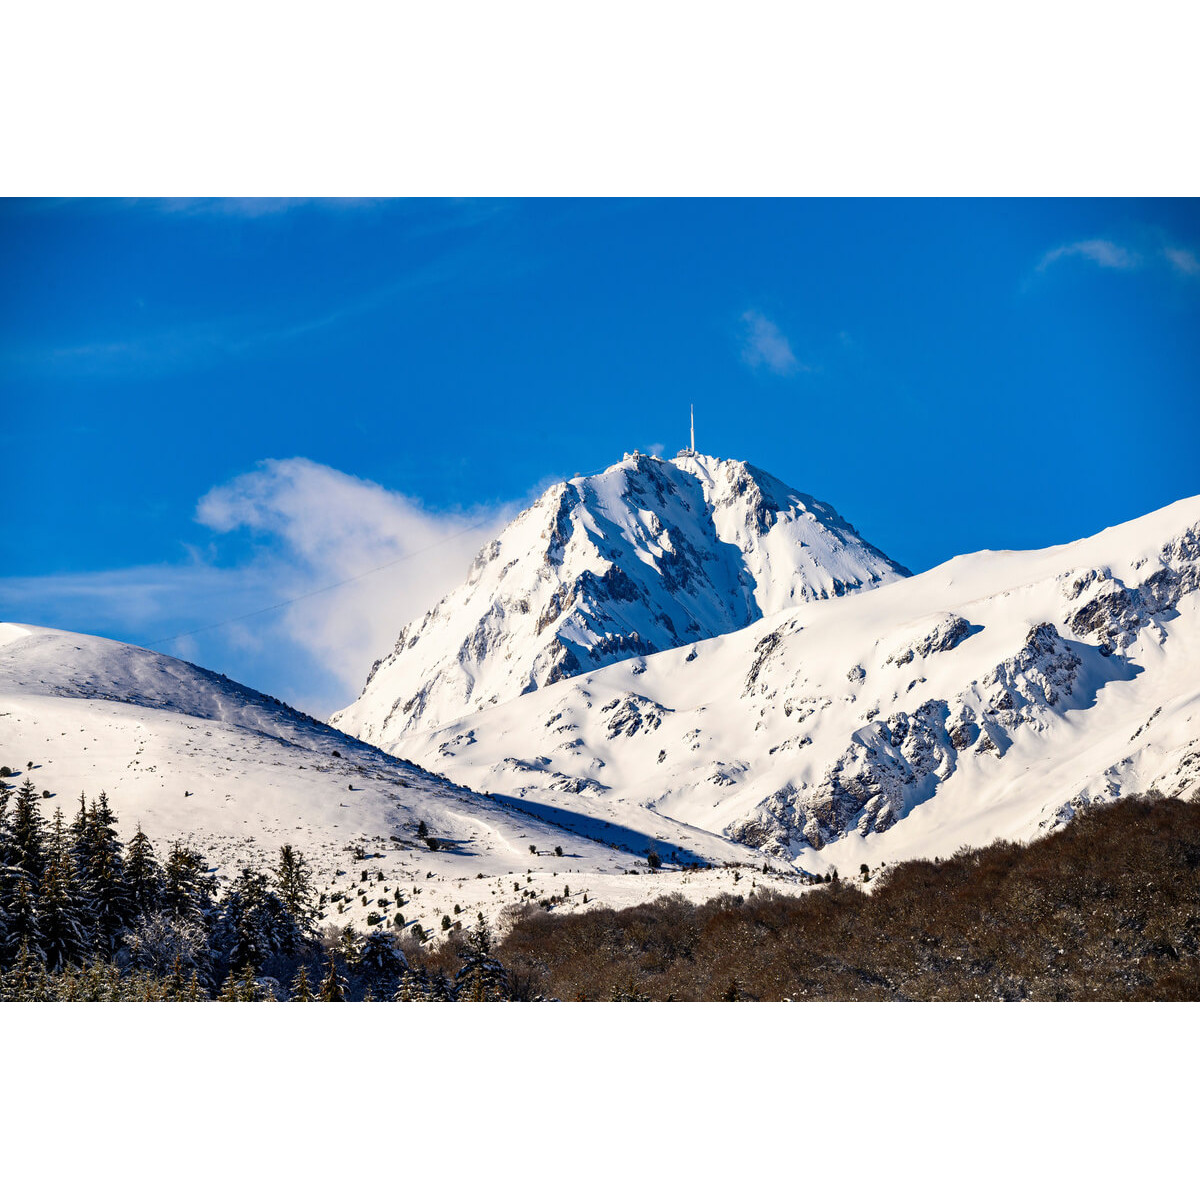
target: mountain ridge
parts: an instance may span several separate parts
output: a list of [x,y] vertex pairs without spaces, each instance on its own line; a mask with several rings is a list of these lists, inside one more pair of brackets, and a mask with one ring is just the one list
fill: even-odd
[[332,717],[331,723],[384,747],[407,735],[619,660],[637,658],[737,629],[790,605],[837,597],[904,577],[910,572],[866,541],[835,509],[746,463],[688,453],[670,460],[634,453],[596,475],[582,476],[552,486],[479,552],[465,583],[402,631],[392,652],[374,664],[359,699]]
[[639,805],[793,860],[807,869],[856,869],[863,858],[946,853],[998,837],[1033,837],[1106,797],[1155,788],[1178,794],[1200,785],[1200,539],[1200,496],[1061,547],[961,556],[926,573],[829,603],[792,607],[738,631],[631,663],[617,663],[398,742],[398,750],[473,785],[533,796],[590,796]]

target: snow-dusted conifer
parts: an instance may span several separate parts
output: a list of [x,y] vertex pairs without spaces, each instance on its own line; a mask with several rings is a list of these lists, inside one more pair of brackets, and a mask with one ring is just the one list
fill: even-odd
[[509,995],[509,983],[507,971],[492,955],[493,941],[490,928],[482,911],[464,944],[457,953],[464,964],[455,977],[454,996],[460,1000],[498,1001],[507,999]]
[[248,964],[258,969],[272,954],[297,952],[305,940],[281,898],[269,886],[267,876],[248,867],[243,869],[227,893],[221,907],[215,938],[219,949],[228,956],[232,969],[239,971]]
[[125,870],[131,913],[134,919],[157,912],[161,908],[164,882],[164,873],[155,855],[152,843],[139,824],[136,831],[127,848]]
[[401,976],[407,971],[407,960],[397,944],[394,935],[377,928],[367,936],[362,945],[358,960],[358,972],[369,990],[376,994],[390,996],[396,992]]
[[23,870],[35,888],[40,882],[46,861],[45,838],[45,824],[40,812],[38,796],[30,778],[26,776],[15,794],[11,819],[11,836],[13,864]]
[[116,819],[110,808],[106,793],[102,791],[88,809],[81,839],[76,842],[82,857],[79,880],[86,903],[87,917],[91,924],[96,952],[106,955],[115,954],[132,917],[125,871],[123,847],[116,830]]
[[7,999],[18,1001],[39,1001],[47,998],[46,972],[40,952],[37,947],[23,938],[18,947],[13,967],[6,979]]
[[79,807],[69,827],[69,832],[75,879],[81,890],[85,888],[88,875],[88,869],[92,854],[92,828],[89,817],[86,795],[82,790],[79,797]]
[[302,962],[297,972],[292,985],[290,999],[296,1002],[311,1002],[315,1000],[308,978],[306,967]]
[[81,960],[87,948],[87,942],[79,917],[72,856],[61,810],[57,808],[47,851],[47,864],[42,877],[38,903],[41,944],[49,971],[61,971],[67,964]]
[[300,932],[306,938],[311,936],[317,917],[317,909],[313,899],[314,894],[311,884],[312,873],[302,853],[296,850],[288,843],[280,848],[279,863],[275,870],[276,890]]
[[329,966],[328,971],[321,984],[318,995],[319,1002],[342,1002],[346,1000],[347,980],[338,972],[336,955],[331,953],[329,957]]
[[217,887],[208,864],[200,853],[176,841],[169,855],[164,874],[163,906],[166,911],[206,927],[212,913]]
[[393,999],[398,1002],[405,1002],[424,1001],[426,998],[423,990],[420,986],[420,977],[418,972],[410,968],[403,973]]
[[41,930],[34,892],[28,874],[16,867],[16,884],[8,905],[6,961],[14,962],[21,953],[37,957],[40,963],[45,956],[41,948]]

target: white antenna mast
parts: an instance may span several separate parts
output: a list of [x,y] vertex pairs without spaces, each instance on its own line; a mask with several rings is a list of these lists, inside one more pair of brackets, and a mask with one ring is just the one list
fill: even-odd
[[694,419],[694,404],[690,405],[691,419],[691,449],[693,456],[695,453]]

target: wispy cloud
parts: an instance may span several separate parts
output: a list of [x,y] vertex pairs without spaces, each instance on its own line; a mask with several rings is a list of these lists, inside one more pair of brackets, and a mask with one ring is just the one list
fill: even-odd
[[1163,249],[1163,255],[1175,270],[1182,274],[1189,276],[1200,275],[1200,258],[1191,250],[1176,246],[1168,246]]
[[1136,252],[1106,239],[1091,239],[1062,245],[1045,254],[1038,266],[1038,271],[1044,271],[1050,266],[1063,259],[1077,257],[1103,268],[1122,270],[1134,269],[1142,264],[1142,257]]
[[355,211],[379,206],[389,202],[385,199],[342,197],[166,197],[134,201],[141,205],[153,206],[165,214],[200,217],[225,217],[252,220],[279,215],[302,208],[317,208],[333,211]]
[[466,248],[441,255],[436,261],[403,274],[332,307],[307,314],[265,316],[258,312],[231,315],[123,337],[101,338],[66,345],[15,348],[2,355],[10,365],[37,373],[61,376],[112,376],[132,372],[142,376],[161,376],[194,370],[215,363],[269,352],[384,307],[403,298],[451,283],[472,269],[471,251]]
[[39,375],[66,376],[166,376],[270,352],[416,296],[427,297],[432,290],[463,283],[477,285],[530,269],[527,260],[490,250],[484,240],[471,234],[478,226],[498,227],[515,209],[508,201],[388,201],[323,199],[309,200],[235,198],[231,199],[160,199],[101,202],[119,208],[140,207],[164,216],[257,219],[309,206],[348,212],[387,206],[387,220],[400,221],[406,241],[432,246],[432,256],[414,266],[402,259],[394,271],[381,267],[376,283],[330,304],[315,291],[308,300],[280,294],[273,303],[248,310],[216,312],[191,321],[158,328],[105,328],[102,334],[83,333],[56,343],[0,343],[0,365]]
[[742,314],[743,337],[742,358],[751,367],[765,367],[775,374],[788,375],[807,369],[796,357],[787,338],[774,322],[758,311],[750,310]]
[[[206,494],[197,505],[197,520],[215,541],[180,564],[152,564],[120,570],[0,580],[0,609],[7,618],[88,631],[108,630],[166,653],[189,656],[270,690],[292,683],[291,700],[324,717],[356,695],[372,662],[390,649],[402,626],[428,609],[464,578],[473,557],[515,511],[515,504],[440,514],[428,510],[417,500],[304,458],[267,462]],[[249,534],[250,556],[235,566],[220,565],[234,541],[245,542]]]
[[1124,244],[1102,238],[1088,239],[1060,245],[1044,255],[1037,267],[1037,273],[1044,273],[1050,267],[1067,259],[1078,259],[1100,268],[1123,272],[1138,272],[1168,267],[1177,275],[1191,278],[1200,277],[1200,258],[1194,250],[1172,241],[1164,230],[1143,230],[1141,235]]

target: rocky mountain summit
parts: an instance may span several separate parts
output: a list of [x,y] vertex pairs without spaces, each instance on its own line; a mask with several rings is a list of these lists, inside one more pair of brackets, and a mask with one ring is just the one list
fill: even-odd
[[479,552],[465,583],[401,632],[392,654],[374,664],[360,699],[333,717],[333,725],[384,748],[399,739],[621,660],[643,662],[646,656],[737,630],[789,607],[879,586],[909,573],[862,538],[834,509],[744,462],[688,453],[668,461],[635,453],[597,476],[578,477],[552,487]]

